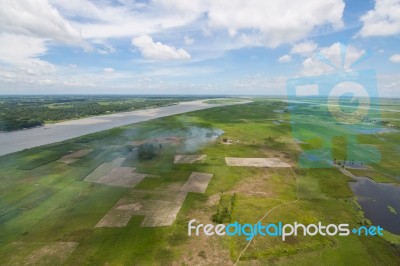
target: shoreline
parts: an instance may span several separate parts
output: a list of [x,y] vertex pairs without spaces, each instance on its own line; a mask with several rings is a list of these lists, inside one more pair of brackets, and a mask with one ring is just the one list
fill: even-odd
[[8,132],[0,132],[0,156],[9,154],[27,149],[50,144],[60,142],[89,134],[111,129],[117,127],[123,126],[151,120],[163,117],[212,108],[237,104],[245,104],[253,101],[246,101],[222,104],[209,104],[204,102],[210,99],[205,99],[178,103],[178,104],[127,112],[123,112],[71,120],[45,125],[40,127]]

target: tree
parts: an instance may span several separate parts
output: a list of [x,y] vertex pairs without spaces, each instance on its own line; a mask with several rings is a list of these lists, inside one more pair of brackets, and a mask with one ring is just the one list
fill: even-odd
[[138,147],[138,153],[139,159],[144,160],[150,160],[154,158],[158,155],[158,150],[156,146],[150,143],[146,143],[141,145]]

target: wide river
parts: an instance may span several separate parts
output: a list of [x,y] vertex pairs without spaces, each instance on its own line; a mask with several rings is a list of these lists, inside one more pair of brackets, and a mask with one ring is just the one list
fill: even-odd
[[[127,125],[163,117],[199,110],[222,106],[227,104],[208,104],[203,100],[198,101],[182,102],[178,104],[169,106],[140,110],[136,111],[97,116],[74,120],[47,125],[41,127],[11,132],[6,132],[0,133],[0,156],[35,147],[58,142],[101,131],[125,125]],[[251,101],[243,101],[232,104],[239,104],[248,103]]]

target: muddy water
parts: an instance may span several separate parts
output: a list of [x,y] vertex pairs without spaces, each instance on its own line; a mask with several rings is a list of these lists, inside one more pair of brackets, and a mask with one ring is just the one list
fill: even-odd
[[112,114],[67,121],[45,126],[43,127],[4,133],[0,133],[0,156],[30,148],[63,141],[88,134],[110,129],[116,127],[137,123],[163,117],[199,110],[228,105],[249,103],[252,101],[242,101],[234,103],[222,104],[206,104],[203,99],[199,101],[182,102],[175,105],[136,111]]

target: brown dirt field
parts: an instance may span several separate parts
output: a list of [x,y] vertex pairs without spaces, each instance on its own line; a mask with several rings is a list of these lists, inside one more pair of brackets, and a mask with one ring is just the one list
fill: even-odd
[[143,227],[150,227],[167,226],[172,225],[175,220],[178,213],[183,203],[184,199],[182,201],[170,202],[167,204],[159,206],[154,212],[146,216],[141,225]]
[[141,226],[146,227],[166,226],[170,225],[174,222],[179,211],[186,197],[187,192],[167,192],[135,190],[119,200],[113,207],[101,220],[95,227],[125,227],[133,215],[144,215],[145,217]]
[[168,226],[173,224],[179,212],[188,192],[204,193],[213,174],[193,172],[187,181],[183,186],[179,182],[167,184],[166,186],[153,191],[145,190],[133,189],[117,202],[105,215],[95,227],[122,227],[126,226],[133,215],[144,215],[145,217],[141,225],[143,227],[149,227]]
[[273,191],[268,187],[268,181],[269,177],[267,175],[263,175],[263,176],[246,179],[242,181],[241,181],[231,190],[227,191],[227,193],[231,194],[236,193],[243,195],[253,196],[260,197],[272,197],[275,195]]
[[290,167],[290,165],[284,162],[281,159],[277,158],[241,158],[229,157],[225,157],[226,164],[229,166],[253,167]]
[[174,163],[177,164],[192,164],[196,162],[201,161],[206,159],[207,155],[201,154],[203,155],[175,155],[174,159]]
[[[263,148],[262,151],[268,158],[278,158],[292,166],[296,165],[297,163],[297,157],[290,157],[292,156],[284,152],[270,149]],[[296,148],[299,146],[295,145],[295,149]]]
[[[74,250],[79,244],[75,242],[56,242],[40,243],[14,242],[10,244],[13,246],[14,254],[11,258],[7,265],[61,265]],[[26,256],[20,255],[28,253]]]
[[134,215],[134,211],[132,210],[121,210],[113,208],[97,223],[95,227],[125,227],[128,223],[133,215]]
[[[229,247],[223,246],[221,237],[217,236],[206,236],[202,234],[199,236],[192,235],[187,242],[181,247],[182,253],[180,257],[173,263],[174,266],[187,265],[234,265],[230,258]],[[196,209],[192,209],[187,216],[195,218],[197,223],[212,223],[211,218],[212,214],[214,213],[214,209],[207,206],[206,202],[205,205]]]
[[105,162],[99,166],[84,179],[84,181],[98,183],[106,185],[122,187],[133,187],[143,179],[147,175],[145,174],[137,173],[133,172],[136,168],[126,167],[122,167],[121,165],[125,159],[120,157],[115,159],[111,162]]
[[234,265],[230,258],[229,250],[223,247],[218,236],[209,236],[201,235],[199,236],[191,236],[187,244],[185,244],[183,248],[183,252],[180,258],[173,263],[174,266],[187,265],[202,265],[206,266],[217,265]]
[[119,210],[140,210],[142,207],[143,206],[139,203],[131,203],[133,204],[120,205],[115,209]]
[[81,149],[83,150],[76,151],[61,157],[58,161],[61,162],[68,164],[72,163],[78,160],[82,157],[88,154],[93,150],[91,149]]
[[204,173],[196,172],[192,172],[192,173],[187,181],[183,186],[180,191],[191,192],[203,193],[205,192],[210,181],[213,176],[213,174]]

